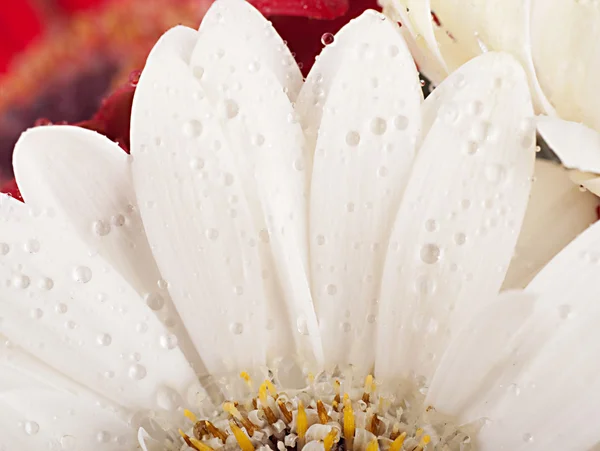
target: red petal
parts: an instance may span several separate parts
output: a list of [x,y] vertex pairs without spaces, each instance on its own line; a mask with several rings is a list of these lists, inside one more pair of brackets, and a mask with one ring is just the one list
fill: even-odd
[[23,199],[20,192],[15,179],[13,179],[9,181],[0,186],[0,192],[7,194],[11,196],[20,201],[23,201]]
[[349,0],[250,0],[251,3],[265,15],[269,16],[272,15],[301,16],[319,19],[333,19],[346,14],[349,8]]
[[56,1],[60,7],[69,12],[73,12],[83,10],[90,9],[100,5],[106,2],[106,0],[56,0]]
[[0,39],[2,50],[0,58],[4,66],[8,66],[11,58],[26,47],[31,41],[41,34],[42,30],[42,24],[39,16],[37,12],[30,2],[25,0],[17,1],[0,1]]

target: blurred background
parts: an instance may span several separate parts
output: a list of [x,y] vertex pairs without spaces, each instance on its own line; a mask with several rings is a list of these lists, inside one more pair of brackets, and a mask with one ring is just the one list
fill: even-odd
[[[101,132],[128,149],[129,112],[137,78],[149,51],[160,35],[169,28],[178,24],[197,27],[212,0],[2,0],[0,4],[0,186],[12,180],[11,156],[13,147],[21,132],[31,126],[58,123],[78,124]],[[295,54],[305,74],[329,37],[329,33],[334,33],[346,22],[368,8],[377,8],[376,0],[249,0],[270,19]]]

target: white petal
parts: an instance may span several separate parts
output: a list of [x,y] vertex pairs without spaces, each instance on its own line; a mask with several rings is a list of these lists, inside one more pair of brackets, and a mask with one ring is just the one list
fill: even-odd
[[[504,373],[517,373],[512,364],[515,359],[511,345],[515,334],[533,313],[534,295],[517,291],[505,293],[492,301],[486,299],[473,317],[448,345],[428,389],[426,403],[433,406],[439,411],[456,415],[462,423],[487,418],[490,408],[489,403],[493,400],[497,402],[495,388],[509,377]],[[511,387],[502,387],[503,389],[498,397],[515,395],[510,392]]]
[[[527,119],[532,113],[525,76],[519,64],[509,54],[489,53],[468,63],[447,79],[453,95],[439,97],[438,115],[420,149],[392,233],[381,287],[376,369],[380,377],[389,378],[410,371],[428,377],[436,365],[447,339],[452,336],[453,330],[481,300],[493,296],[500,287],[513,251],[525,211],[534,161],[534,128]],[[394,359],[389,358],[389,343],[400,343],[400,350]]]
[[[530,35],[530,18],[531,0],[473,0],[466,4],[459,0],[432,0],[431,6],[440,20],[443,28],[451,35],[453,46],[449,43],[441,48],[442,55],[448,60],[450,56],[460,54],[460,58],[454,58],[458,61],[474,56],[484,51],[492,50],[509,52],[521,62],[528,76],[531,90],[537,110],[548,114],[554,114],[554,109],[548,100],[538,81],[536,70],[533,63]],[[440,39],[442,35],[438,34],[438,41],[445,42]]]
[[[199,36],[205,45],[207,41],[211,44],[202,49],[197,46],[192,59],[192,69],[197,71],[200,67],[205,70],[214,68],[212,63],[226,55],[230,59],[236,61],[236,67],[243,73],[255,73],[261,71],[269,71],[283,88],[290,100],[294,102],[303,83],[302,74],[289,49],[270,23],[249,3],[244,0],[220,0],[211,6],[201,23]],[[210,51],[213,58],[213,62],[203,61],[199,58],[198,51],[203,52]]]
[[571,180],[576,184],[586,189],[597,196],[600,196],[600,177],[596,174],[580,172],[581,171],[574,170],[569,173]]
[[[374,337],[378,287],[388,238],[415,153],[414,143],[419,130],[421,94],[418,75],[410,54],[395,24],[378,13],[368,11],[350,25],[345,33],[356,33],[363,37],[359,43],[336,42],[339,54],[330,53],[322,55],[319,61],[321,65],[328,65],[326,58],[339,56],[337,74],[323,74],[324,81],[329,87],[318,134],[311,187],[310,232],[311,278],[314,298],[324,343],[326,361],[331,364],[352,364],[368,372],[373,366],[372,350]],[[333,81],[324,79],[331,75],[335,77]]]
[[67,126],[49,126],[30,129],[21,136],[16,146],[13,158],[16,180],[27,205],[40,210],[48,209],[53,210],[58,220],[63,220],[79,238],[109,263],[147,302],[163,322],[169,325],[177,336],[180,345],[188,357],[200,371],[201,367],[197,356],[165,287],[158,285],[161,277],[151,252],[141,220],[131,178],[128,155],[117,145],[102,135],[79,127]]
[[559,165],[545,160],[536,159],[534,181],[525,217],[513,258],[503,285],[503,289],[524,288],[547,262],[590,225],[598,219],[596,210],[599,204],[598,198],[588,192],[581,192],[580,188],[572,182],[566,170]]
[[[264,273],[270,274],[265,280],[267,313],[275,328],[269,336],[268,355],[279,357],[300,352],[304,361],[322,360],[322,348],[307,276],[308,259],[307,236],[307,194],[310,175],[311,160],[299,120],[288,97],[289,91],[274,74],[269,65],[263,68],[261,60],[256,54],[256,46],[261,46],[263,52],[270,48],[280,69],[290,55],[287,49],[281,50],[283,42],[264,18],[245,1],[231,0],[227,9],[220,11],[222,20],[211,27],[202,26],[198,41],[191,56],[191,67],[204,67],[201,84],[207,95],[217,105],[225,103],[236,108],[235,118],[227,114],[222,126],[233,156],[238,163],[234,170],[243,191],[238,195],[245,197],[253,216],[251,220],[260,237],[259,251]],[[265,29],[269,38],[255,42],[246,39],[234,40],[223,23],[237,24],[239,15],[250,15],[254,20],[247,24],[249,36],[265,36]],[[218,58],[214,58],[214,42],[220,42],[218,50],[222,52]],[[223,94],[223,86],[232,88]],[[214,21],[210,14],[205,20]]]
[[2,332],[13,342],[56,370],[105,397],[130,409],[152,409],[160,407],[157,398],[161,392],[167,391],[185,396],[189,386],[196,381],[196,377],[178,348],[175,337],[159,322],[133,289],[99,256],[89,252],[78,240],[54,220],[7,196],[3,196],[0,203],[2,254],[0,258],[0,298],[2,302]]
[[531,0],[533,7],[531,19],[531,34],[533,58],[541,86],[551,102],[555,107],[559,117],[583,123],[590,127],[600,131],[600,92],[597,88],[597,83],[600,76],[600,24],[600,4],[592,1],[552,0]]
[[600,133],[579,123],[565,121],[560,119],[544,116],[538,116],[537,121],[538,131],[567,168],[576,169],[585,172],[600,173]]
[[127,451],[133,449],[136,443],[132,428],[126,422],[110,411],[65,391],[61,392],[47,389],[29,388],[7,391],[0,391],[0,449],[8,451],[19,451],[37,449],[68,449],[76,451],[83,451],[93,447],[114,451]]

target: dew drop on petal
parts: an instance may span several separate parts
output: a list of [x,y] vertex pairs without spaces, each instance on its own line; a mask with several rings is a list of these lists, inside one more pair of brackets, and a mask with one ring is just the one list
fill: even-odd
[[98,236],[105,236],[109,234],[111,230],[111,228],[110,224],[102,220],[97,220],[92,223],[92,232]]
[[296,159],[293,164],[294,169],[298,171],[303,171],[304,169],[304,163],[302,159]]
[[309,334],[308,326],[307,321],[305,317],[302,316],[297,319],[296,323],[297,329],[300,334],[305,336]]
[[81,283],[86,283],[90,281],[92,277],[92,273],[91,269],[85,266],[79,266],[74,269],[72,274],[74,281]]
[[24,251],[33,254],[39,252],[40,248],[40,244],[38,240],[32,239],[26,242],[24,246]]
[[32,436],[32,435],[36,435],[39,431],[39,425],[37,422],[31,421],[27,421],[24,425],[24,429],[26,434]]
[[243,326],[241,323],[237,322],[234,322],[230,324],[229,328],[232,334],[233,333],[235,335],[239,335],[243,333]]
[[239,286],[235,286],[233,290],[235,294],[239,296],[243,295],[244,291],[243,287],[238,285]]
[[485,175],[487,179],[490,183],[496,184],[500,184],[505,180],[506,176],[506,171],[504,167],[500,165],[496,164],[491,164],[485,167]]
[[316,240],[317,244],[320,246],[325,244],[326,240],[324,236],[322,235],[317,235]]
[[479,144],[473,141],[468,141],[465,146],[465,153],[468,155],[475,155],[479,150]]
[[10,248],[8,244],[6,243],[0,243],[0,255],[7,255],[9,252]]
[[197,120],[191,119],[193,120],[186,121],[183,125],[182,130],[184,135],[188,137],[193,138],[200,136],[203,130],[203,127],[201,122]]
[[225,101],[225,114],[228,119],[232,119],[236,117],[238,115],[239,111],[239,107],[237,103],[233,100],[229,99]]
[[214,241],[219,237],[219,233],[217,229],[213,228],[210,228],[206,230],[205,234],[208,239],[212,241]]
[[195,77],[199,80],[203,77],[204,73],[204,68],[200,66],[194,66],[192,70],[194,77]]
[[96,340],[99,346],[109,346],[112,342],[112,337],[108,334],[104,333],[98,335]]
[[60,438],[61,449],[66,450],[74,450],[76,447],[77,441],[75,437],[69,435],[65,435]]
[[326,290],[327,294],[334,296],[337,292],[337,288],[336,285],[332,284],[328,284],[326,287]]
[[195,171],[203,169],[205,164],[204,160],[200,158],[191,158],[189,163],[190,169],[195,170]]
[[333,34],[329,32],[325,32],[321,37],[321,43],[326,46],[329,45],[333,44],[335,40],[335,38]]
[[428,219],[425,223],[425,229],[429,232],[434,232],[438,230],[439,229],[439,225],[438,222],[434,219]]
[[351,331],[351,324],[348,322],[343,322],[340,326],[343,332],[347,333]]
[[265,140],[264,136],[261,134],[257,134],[253,136],[251,140],[253,145],[257,146],[258,147],[262,146],[264,144]]
[[430,243],[422,246],[420,252],[420,256],[422,261],[427,264],[433,264],[439,262],[441,252],[439,246]]
[[370,129],[373,134],[378,135],[383,135],[385,132],[387,128],[387,124],[386,120],[380,117],[377,117],[373,118],[370,124]]
[[354,147],[358,146],[360,142],[360,135],[358,132],[354,131],[349,131],[346,135],[346,136],[345,140],[347,145]]
[[177,337],[173,334],[166,334],[160,336],[159,341],[161,347],[168,350],[171,350],[177,347],[178,343]]
[[110,440],[111,436],[109,432],[105,431],[101,431],[97,433],[96,438],[97,443],[108,443]]
[[34,308],[36,309],[32,309],[30,313],[31,318],[36,319],[41,319],[43,316],[43,311],[39,308]]
[[402,131],[407,129],[409,122],[408,118],[403,115],[399,115],[395,117],[393,121],[395,128]]
[[457,245],[461,245],[465,244],[466,240],[466,236],[465,234],[460,232],[461,233],[456,233],[454,236],[454,240]]
[[24,289],[30,286],[30,279],[28,276],[24,275],[17,275],[13,277],[12,282],[12,283],[15,288]]
[[530,433],[525,433],[523,436],[523,441],[527,443],[529,443],[533,442],[534,438],[533,437]]
[[388,52],[387,52],[390,57],[396,57],[399,53],[399,48],[395,45],[390,45],[388,48]]
[[143,365],[139,364],[134,364],[129,367],[128,374],[131,379],[136,380],[141,380],[145,378],[147,374],[146,368]]
[[61,314],[63,314],[67,312],[68,311],[68,307],[67,305],[63,303],[60,303],[56,305],[55,309],[56,313]]
[[164,304],[164,299],[161,294],[155,293],[146,293],[144,296],[144,300],[150,309],[154,311],[157,311],[163,308]]
[[565,304],[558,306],[558,311],[560,319],[568,319],[571,315],[571,306],[566,304]]

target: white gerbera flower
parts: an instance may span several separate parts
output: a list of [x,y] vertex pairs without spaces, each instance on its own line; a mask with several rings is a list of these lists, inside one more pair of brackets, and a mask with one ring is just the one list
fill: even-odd
[[536,112],[550,117],[540,117],[539,130],[566,167],[592,174],[577,173],[574,180],[600,196],[600,121],[600,99],[596,87],[600,74],[600,2],[593,0],[469,0],[383,0],[386,14],[402,22],[404,34],[422,72],[436,84],[465,62],[484,52],[493,50],[509,52],[519,60],[527,74]]
[[5,345],[0,350],[0,448],[4,451],[42,450],[131,450],[165,450],[256,449],[457,450],[475,446],[485,450],[586,450],[600,440],[600,431],[593,422],[600,396],[595,360],[598,350],[599,285],[594,276],[600,256],[599,226],[590,229],[543,270],[525,290],[498,295],[514,251],[526,207],[534,163],[533,111],[524,71],[510,55],[489,53],[460,68],[423,103],[418,74],[396,24],[371,10],[345,27],[322,53],[305,83],[283,41],[257,12],[241,0],[219,0],[207,14],[199,32],[179,26],[165,33],[152,52],[139,82],[132,115],[132,159],[104,137],[87,130],[64,126],[35,128],[22,135],[15,152],[15,173],[26,204],[4,196],[0,203],[1,331]]

